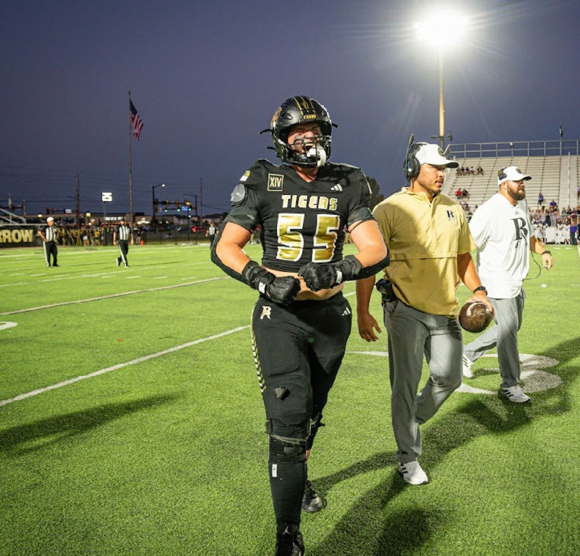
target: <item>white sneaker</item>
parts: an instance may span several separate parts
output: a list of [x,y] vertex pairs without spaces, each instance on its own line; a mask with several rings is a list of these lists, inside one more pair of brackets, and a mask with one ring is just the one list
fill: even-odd
[[498,394],[500,398],[504,398],[512,402],[517,403],[526,403],[531,401],[531,398],[524,393],[519,385],[507,388],[503,387],[499,388]]
[[473,362],[470,360],[464,355],[463,356],[463,376],[466,378],[473,378],[473,372],[472,370]]
[[403,479],[408,483],[414,485],[419,485],[428,483],[428,478],[426,474],[421,467],[417,460],[409,462],[403,463],[399,463],[399,470],[402,475]]

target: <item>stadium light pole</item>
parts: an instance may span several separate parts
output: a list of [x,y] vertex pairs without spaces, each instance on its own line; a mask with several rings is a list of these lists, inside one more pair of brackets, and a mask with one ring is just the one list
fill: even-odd
[[157,222],[155,210],[155,188],[160,187],[165,187],[165,183],[161,183],[152,186],[152,219],[154,219],[156,223],[156,234],[157,232]]
[[415,28],[418,40],[427,47],[426,49],[436,48],[438,56],[439,84],[439,135],[433,137],[439,139],[441,148],[445,149],[445,121],[444,98],[444,74],[443,70],[444,50],[459,43],[467,27],[467,19],[457,12],[446,9],[434,11],[427,15],[422,21],[415,23]]

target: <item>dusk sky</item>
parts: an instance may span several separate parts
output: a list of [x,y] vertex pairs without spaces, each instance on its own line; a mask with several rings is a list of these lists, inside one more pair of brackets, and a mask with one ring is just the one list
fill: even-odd
[[[7,207],[9,194],[17,205],[25,198],[29,211],[43,212],[46,206],[74,208],[77,171],[80,177],[81,210],[102,211],[101,191],[112,191],[115,200],[107,211],[129,210],[128,161],[128,90],[144,123],[140,141],[132,140],[134,211],[151,212],[152,185],[164,182],[168,187],[155,190],[161,199],[179,200],[199,194],[202,178],[204,214],[229,210],[229,194],[244,172],[258,157],[276,160],[268,133],[260,136],[280,102],[294,95],[310,95],[326,106],[339,129],[334,131],[332,161],[357,165],[378,181],[385,195],[405,185],[401,169],[409,133],[424,141],[438,133],[439,84],[436,49],[417,42],[413,27],[437,2],[358,0],[313,0],[299,3],[270,0],[111,1],[94,2],[7,0],[0,9],[0,206]],[[441,4],[458,8],[471,22],[465,41],[444,53],[446,132],[451,129],[455,143],[559,139],[559,126],[562,121],[565,140],[580,138],[579,90],[580,74],[580,1],[531,0],[520,2],[466,0]]]

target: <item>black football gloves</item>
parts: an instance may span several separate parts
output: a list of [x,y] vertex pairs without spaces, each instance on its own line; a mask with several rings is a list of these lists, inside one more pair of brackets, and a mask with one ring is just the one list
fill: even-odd
[[300,290],[300,281],[296,278],[291,276],[283,277],[277,277],[254,261],[250,261],[244,268],[242,272],[242,276],[249,285],[276,303],[284,305],[290,304],[296,297]]
[[327,289],[338,285],[347,280],[352,280],[358,278],[362,267],[361,264],[356,257],[351,255],[338,262],[334,263],[317,263],[311,262],[301,267],[298,273],[304,280],[308,288],[314,291],[318,291],[322,289]]

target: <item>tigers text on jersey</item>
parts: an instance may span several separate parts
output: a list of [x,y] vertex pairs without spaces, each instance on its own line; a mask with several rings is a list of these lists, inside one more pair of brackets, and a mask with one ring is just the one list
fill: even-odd
[[489,297],[500,299],[517,297],[521,290],[523,281],[529,270],[530,237],[532,229],[526,202],[521,200],[514,206],[503,196],[498,192],[476,210],[469,224],[472,235],[477,246],[477,270],[483,285],[487,288]]
[[329,163],[320,168],[315,181],[305,182],[290,165],[274,165],[266,160],[258,160],[243,176],[232,194],[232,210],[224,222],[234,222],[252,232],[257,226],[261,226],[261,238],[264,251],[262,264],[272,270],[296,272],[307,262],[329,263],[341,260],[346,229],[355,222],[374,219],[369,208],[370,190],[366,177],[360,169],[349,165]]

